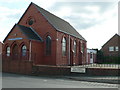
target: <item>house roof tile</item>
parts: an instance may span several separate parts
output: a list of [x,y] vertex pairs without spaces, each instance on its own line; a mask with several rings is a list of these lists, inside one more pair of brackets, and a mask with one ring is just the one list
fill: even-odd
[[21,25],[17,24],[16,26],[18,26],[21,31],[30,39],[42,41],[42,39],[35,31],[35,30],[30,27],[28,27]]

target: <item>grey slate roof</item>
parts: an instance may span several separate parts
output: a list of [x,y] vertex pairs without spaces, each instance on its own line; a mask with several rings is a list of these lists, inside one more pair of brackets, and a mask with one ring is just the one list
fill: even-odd
[[16,26],[20,27],[19,28],[28,38],[29,39],[42,41],[42,39],[31,27],[27,27],[22,25],[17,24]]
[[60,18],[45,10],[37,5],[33,3],[31,4],[34,4],[36,7],[48,21],[55,29],[61,32],[69,34],[80,39],[85,40],[72,26],[67,22],[64,20]]

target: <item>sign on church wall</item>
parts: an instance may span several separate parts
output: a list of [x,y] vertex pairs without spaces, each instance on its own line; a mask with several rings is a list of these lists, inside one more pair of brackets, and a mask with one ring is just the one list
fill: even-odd
[[11,39],[7,39],[10,40],[22,40],[24,38],[9,38]]

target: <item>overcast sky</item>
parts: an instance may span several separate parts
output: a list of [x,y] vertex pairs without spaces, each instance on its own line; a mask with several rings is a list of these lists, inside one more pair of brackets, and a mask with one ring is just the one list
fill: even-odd
[[29,6],[30,2],[34,2],[35,3],[41,7],[69,22],[87,41],[87,47],[90,48],[96,48],[100,49],[103,44],[108,41],[111,37],[117,33],[118,33],[118,1],[120,0],[0,0],[0,37],[0,41],[4,41],[3,40],[12,28],[14,25],[14,24],[18,22],[24,12],[27,8]]

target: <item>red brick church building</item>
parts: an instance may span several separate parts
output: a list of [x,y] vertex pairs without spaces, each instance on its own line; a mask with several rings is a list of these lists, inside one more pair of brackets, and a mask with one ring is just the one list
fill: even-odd
[[4,40],[3,53],[3,60],[8,60],[6,59],[13,60],[17,60],[32,61],[34,65],[50,65],[61,66],[76,65],[85,64],[86,62],[86,41],[70,24],[64,20],[56,16],[40,7],[33,3],[31,3],[21,18],[17,24],[15,24],[9,33]]

